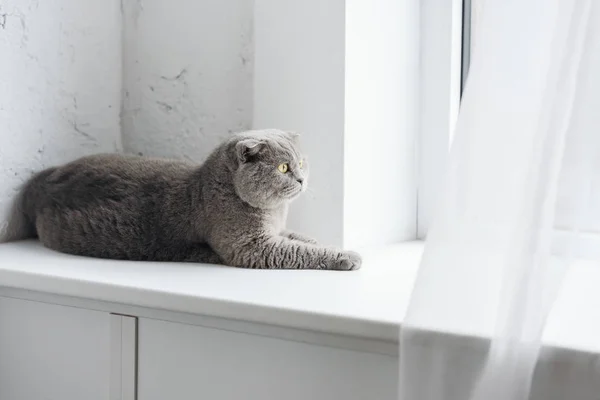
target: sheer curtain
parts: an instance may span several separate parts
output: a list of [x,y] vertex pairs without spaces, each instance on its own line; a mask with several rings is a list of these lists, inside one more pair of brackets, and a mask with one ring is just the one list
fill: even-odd
[[462,103],[445,183],[436,216],[428,237],[421,266],[401,334],[401,400],[528,400],[545,321],[570,262],[575,258],[583,257],[600,260],[600,96],[600,2],[592,0],[479,0],[471,68]]

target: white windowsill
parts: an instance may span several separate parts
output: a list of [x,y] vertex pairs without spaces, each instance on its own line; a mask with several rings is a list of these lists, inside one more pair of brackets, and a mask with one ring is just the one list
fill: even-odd
[[363,251],[364,260],[362,269],[350,272],[326,271],[250,270],[219,266],[182,263],[131,262],[79,257],[55,252],[45,248],[37,240],[0,244],[0,286],[172,311],[211,316],[394,342],[398,342],[398,329],[405,312],[423,248],[422,242],[408,242],[375,250]]
[[[0,244],[0,286],[164,310],[219,317],[230,319],[393,342],[398,342],[399,326],[403,320],[423,249],[423,242],[407,242],[382,248],[363,251],[364,262],[361,270],[350,272],[324,271],[250,270],[219,266],[182,263],[131,262],[88,258],[67,255],[45,249],[37,240]],[[544,347],[573,350],[589,354],[600,354],[600,269],[593,263],[577,262],[570,268],[560,294],[549,317],[543,339]],[[489,337],[483,322],[471,326],[473,332],[464,332],[457,335],[467,338]],[[430,331],[444,334],[443,330],[431,327]],[[448,290],[452,290],[452,283],[448,282]]]

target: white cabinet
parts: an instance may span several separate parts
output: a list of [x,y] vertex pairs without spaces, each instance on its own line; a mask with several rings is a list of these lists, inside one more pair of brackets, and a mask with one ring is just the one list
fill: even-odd
[[0,400],[109,400],[110,318],[109,313],[10,298],[0,297]]
[[[366,345],[359,339],[327,334],[170,312],[39,293],[9,290],[0,287],[0,400],[230,400],[249,399],[272,400],[397,400],[398,356],[380,351],[382,347]],[[375,351],[355,350],[368,347]]]
[[190,400],[194,399],[223,400],[255,399],[268,400],[396,400],[397,396],[398,357],[328,347],[224,330],[149,319],[140,318],[138,338],[138,400]]

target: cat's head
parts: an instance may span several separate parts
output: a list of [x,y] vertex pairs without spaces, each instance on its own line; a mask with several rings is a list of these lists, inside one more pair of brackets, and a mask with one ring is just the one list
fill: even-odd
[[261,130],[241,133],[236,135],[230,148],[234,162],[233,175],[233,181],[236,192],[241,199],[254,207],[265,209],[275,208],[294,199],[307,188],[308,164],[298,146],[298,134],[277,130]]

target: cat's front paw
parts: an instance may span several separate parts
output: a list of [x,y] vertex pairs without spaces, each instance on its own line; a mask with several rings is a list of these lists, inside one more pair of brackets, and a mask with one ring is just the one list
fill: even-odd
[[334,264],[332,269],[337,270],[342,270],[347,271],[352,270],[356,270],[360,268],[362,263],[362,258],[358,253],[351,251],[344,251]]
[[312,238],[308,237],[303,237],[298,239],[296,239],[302,241],[309,244],[317,245],[319,244],[318,241]]
[[317,245],[318,243],[315,239],[293,232],[288,234],[288,238],[292,239],[293,240],[300,241],[305,243]]

